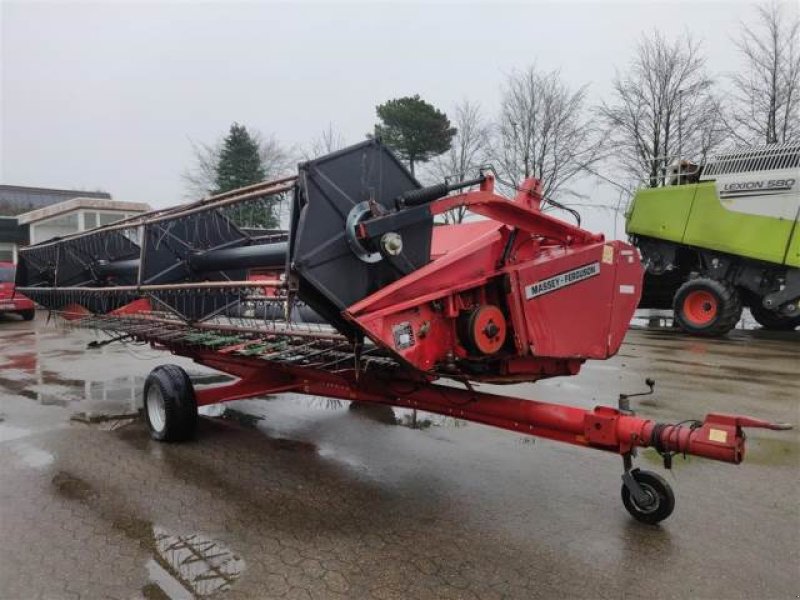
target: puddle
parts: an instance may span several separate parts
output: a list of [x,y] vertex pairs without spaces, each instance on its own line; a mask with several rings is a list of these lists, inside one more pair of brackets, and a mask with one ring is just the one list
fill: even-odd
[[397,424],[414,429],[427,429],[431,427],[438,427],[459,428],[469,426],[467,421],[447,416],[404,408],[395,408],[398,415]]
[[133,413],[111,414],[101,414],[89,412],[80,412],[74,414],[70,417],[70,421],[97,426],[97,429],[108,431],[113,431],[129,425],[139,420],[140,416],[138,412]]
[[80,502],[93,510],[115,530],[137,544],[149,554],[144,565],[150,582],[140,590],[146,599],[160,599],[167,598],[173,600],[208,596],[228,590],[241,575],[245,568],[244,560],[220,542],[200,533],[177,534],[147,520],[125,512],[107,500],[86,481],[68,472],[60,471],[51,479],[56,493],[69,500]]
[[21,462],[27,466],[34,468],[43,468],[53,463],[55,458],[51,453],[44,450],[31,444],[22,442],[13,445],[11,449]]
[[25,437],[33,432],[29,429],[16,427],[4,423],[0,423],[0,442],[5,442]]
[[64,471],[60,471],[53,477],[52,482],[58,495],[70,500],[87,501],[96,495],[93,489],[87,482]]
[[[353,401],[347,406],[350,413],[359,418],[363,418],[386,425],[397,425],[417,429],[426,429],[432,427],[461,427],[466,426],[467,422],[456,418],[400,407],[394,407],[386,405]],[[332,410],[339,409],[348,402],[315,397],[311,402],[307,401],[307,406]]]
[[347,403],[343,400],[318,396],[305,396],[303,401],[306,406],[313,408],[320,408],[326,410],[339,410],[345,408]]
[[393,407],[386,405],[375,404],[352,401],[348,407],[352,414],[380,423],[391,425],[397,424],[397,419]]
[[67,405],[86,401],[95,404],[103,404],[127,407],[131,413],[136,411],[141,404],[141,396],[144,378],[137,376],[120,377],[101,381],[82,380],[64,377],[52,371],[44,370],[24,371],[4,368],[0,377],[0,387],[10,393],[30,399],[42,405],[66,407]]
[[154,557],[145,564],[152,584],[156,586],[168,597],[174,599],[195,596],[203,597],[228,590],[245,569],[244,561],[219,542],[199,534],[177,536],[157,526],[152,526]]
[[294,452],[299,451],[312,453],[317,452],[317,446],[311,443],[288,438],[274,437],[267,438],[267,443],[274,449]]
[[263,420],[265,416],[253,414],[231,408],[225,407],[225,408],[219,418],[232,421],[247,428],[256,428],[259,421]]

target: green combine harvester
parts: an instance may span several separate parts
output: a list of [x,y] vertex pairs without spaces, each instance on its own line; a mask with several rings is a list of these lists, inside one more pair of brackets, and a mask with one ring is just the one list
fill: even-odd
[[800,323],[800,143],[759,147],[722,155],[701,167],[679,161],[680,169],[674,167],[661,186],[641,189],[635,195],[626,214],[626,231],[640,251],[646,270],[644,289],[640,308],[673,309],[675,324],[691,334],[719,337],[735,327],[745,306],[749,308],[755,320],[768,330],[794,330]]

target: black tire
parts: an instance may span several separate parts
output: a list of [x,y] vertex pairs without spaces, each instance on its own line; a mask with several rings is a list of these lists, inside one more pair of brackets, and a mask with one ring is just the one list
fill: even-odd
[[800,315],[794,316],[785,316],[773,311],[767,309],[757,302],[749,308],[754,319],[767,330],[784,331],[791,331],[800,326]]
[[[681,285],[674,296],[673,307],[675,321],[682,330],[693,335],[708,337],[716,337],[724,335],[734,328],[741,318],[742,304],[740,296],[736,289],[727,282],[706,278],[696,278],[688,281]],[[705,311],[700,307],[699,311],[692,310],[693,300],[699,297],[709,299],[703,305],[711,308]]]
[[25,310],[19,311],[20,316],[26,321],[30,321],[34,319],[35,317],[35,309],[29,309]]
[[196,431],[198,416],[197,406],[193,386],[187,373],[177,365],[168,364],[158,366],[151,371],[144,384],[144,410],[151,437],[156,440],[167,442],[180,442],[193,438]]
[[664,478],[653,472],[634,469],[631,474],[635,480],[651,498],[653,503],[645,507],[641,507],[637,504],[628,488],[623,484],[621,494],[623,503],[628,512],[637,520],[643,523],[653,525],[662,521],[671,515],[675,506],[675,499],[673,491]]

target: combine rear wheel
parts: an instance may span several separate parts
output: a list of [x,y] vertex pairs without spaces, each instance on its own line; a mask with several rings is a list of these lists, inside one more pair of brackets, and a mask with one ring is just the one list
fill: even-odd
[[186,372],[180,366],[168,364],[155,367],[148,376],[144,385],[144,405],[146,418],[152,438],[159,441],[174,442],[184,441],[193,437],[196,429],[198,414],[193,386]]
[[707,278],[697,278],[685,282],[676,292],[673,305],[675,321],[684,331],[696,335],[710,337],[721,336],[733,329],[741,317],[742,307],[739,295],[735,288],[726,282]]
[[749,308],[754,319],[766,329],[780,331],[791,331],[800,326],[800,315],[794,316],[784,316],[776,312],[768,310],[759,304],[755,304]]

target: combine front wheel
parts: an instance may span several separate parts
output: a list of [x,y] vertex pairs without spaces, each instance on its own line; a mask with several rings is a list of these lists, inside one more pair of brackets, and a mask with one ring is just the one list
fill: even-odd
[[193,437],[196,428],[198,415],[193,386],[186,372],[180,366],[168,364],[155,367],[148,376],[144,385],[144,403],[145,413],[151,436],[154,440],[171,442],[184,441]]
[[697,335],[710,337],[723,335],[735,327],[741,317],[742,307],[738,292],[734,287],[725,282],[707,278],[697,278],[685,282],[678,290],[675,295],[673,308],[676,322],[686,332]]

